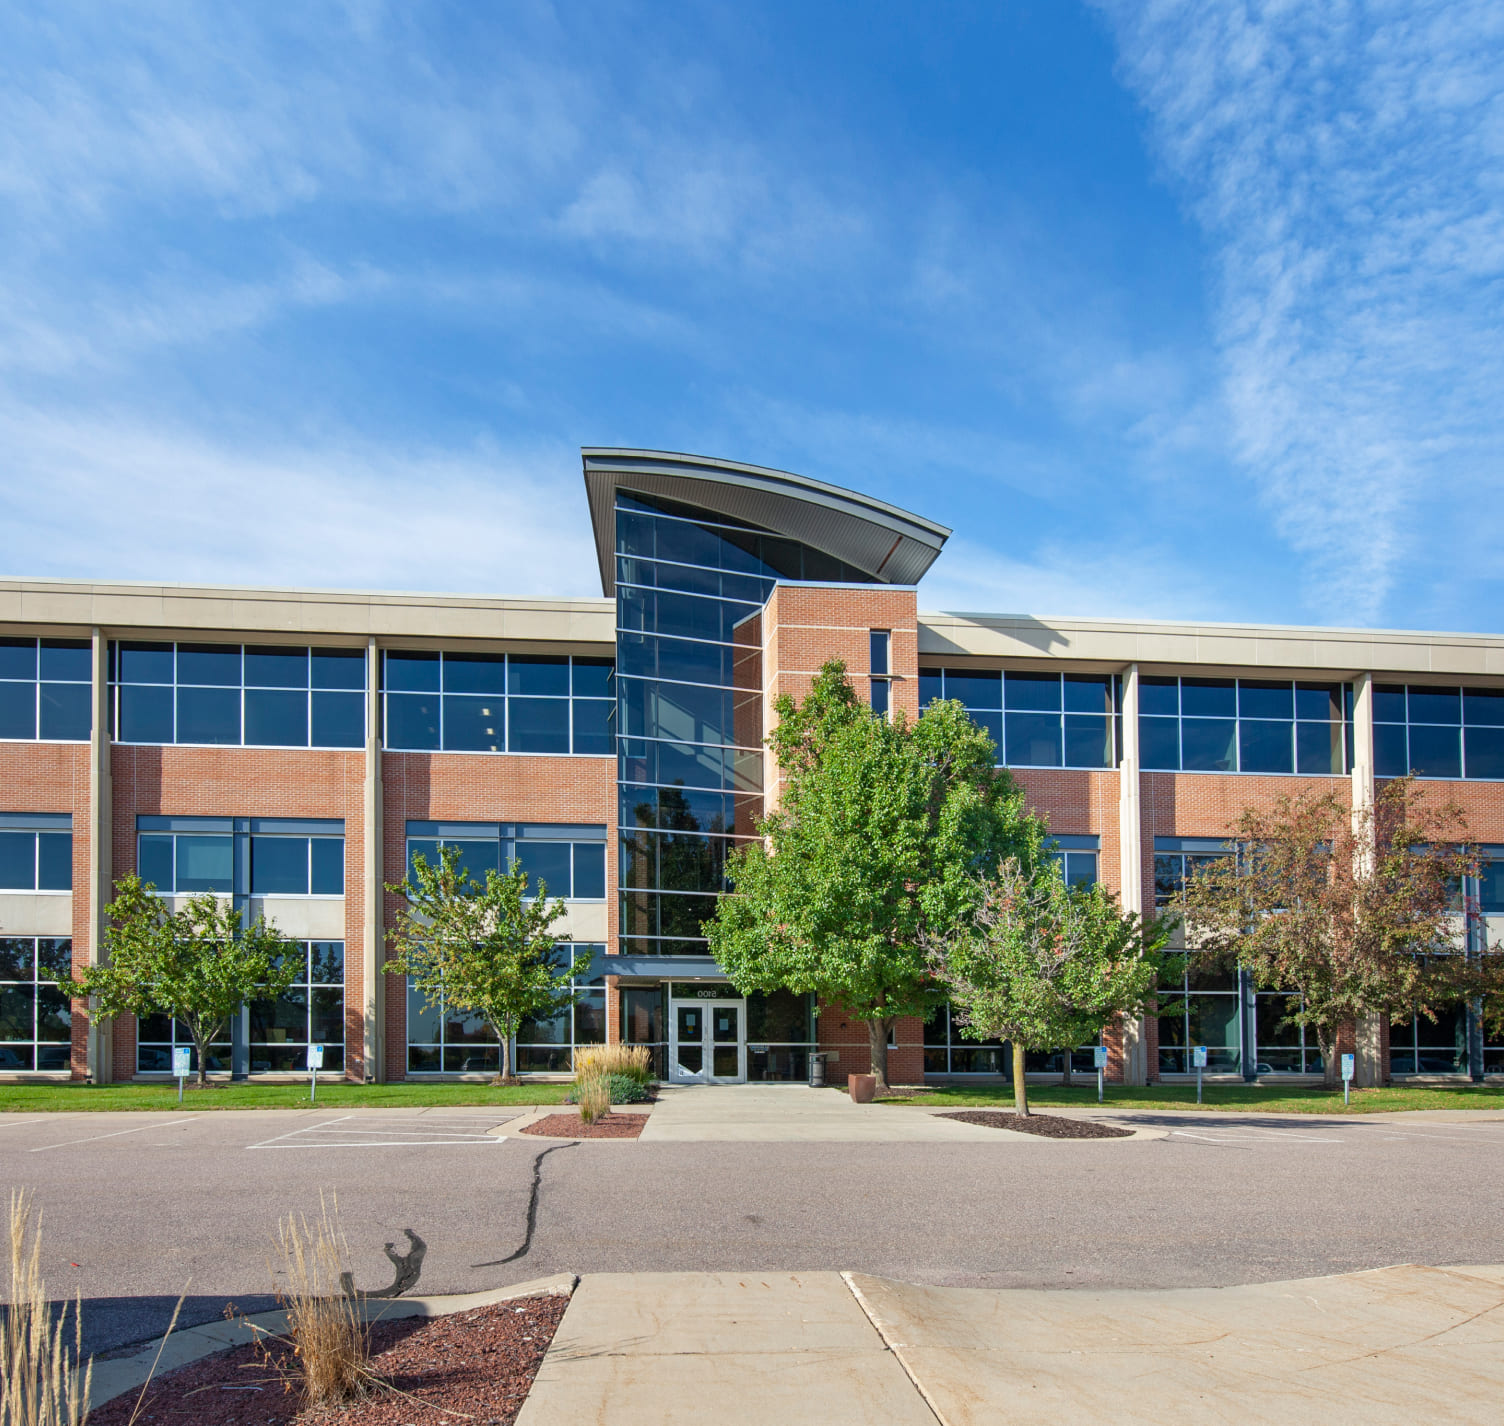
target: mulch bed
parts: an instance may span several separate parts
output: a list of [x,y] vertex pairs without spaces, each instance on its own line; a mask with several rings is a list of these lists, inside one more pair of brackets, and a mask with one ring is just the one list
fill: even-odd
[[[510,1426],[520,1411],[545,1352],[569,1303],[566,1297],[542,1296],[515,1300],[434,1319],[408,1318],[371,1325],[372,1370],[404,1396],[377,1387],[367,1399],[336,1408],[304,1408],[291,1381],[290,1355],[283,1355],[280,1369],[253,1346],[235,1348],[200,1360],[154,1380],[137,1421],[139,1426],[189,1426],[196,1422],[221,1426],[452,1426],[467,1418],[481,1426]],[[137,1387],[90,1414],[90,1426],[127,1426],[140,1391]]]
[[609,1114],[589,1125],[584,1124],[577,1113],[561,1113],[549,1115],[521,1129],[519,1133],[558,1138],[574,1138],[635,1139],[640,1135],[648,1116],[644,1113]]
[[1021,1116],[1011,1112],[980,1110],[946,1112],[937,1116],[992,1128],[1012,1130],[1044,1137],[1067,1139],[1106,1139],[1132,1136],[1133,1131],[1095,1121],[1040,1114]]

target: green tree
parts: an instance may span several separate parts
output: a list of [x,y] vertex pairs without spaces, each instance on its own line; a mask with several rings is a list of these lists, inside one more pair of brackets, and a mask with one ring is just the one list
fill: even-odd
[[1337,794],[1311,792],[1282,797],[1268,810],[1245,808],[1234,829],[1235,852],[1199,869],[1183,890],[1187,942],[1195,951],[1218,954],[1248,969],[1260,988],[1293,992],[1288,1020],[1312,1029],[1321,1048],[1326,1083],[1338,1082],[1337,1036],[1344,1026],[1420,1014],[1434,1020],[1436,1008],[1504,989],[1504,955],[1464,955],[1460,880],[1477,872],[1478,860],[1463,813],[1454,802],[1429,799],[1412,775],[1380,783],[1373,805],[1355,810]]
[[301,974],[302,962],[295,943],[260,916],[247,927],[230,901],[211,892],[192,896],[174,913],[151,885],[130,874],[115,883],[115,897],[105,909],[110,922],[102,941],[106,962],[89,968],[80,978],[59,982],[64,992],[74,998],[94,997],[94,1013],[106,1018],[128,1013],[141,1018],[158,1012],[183,1023],[193,1042],[198,1059],[197,1084],[206,1086],[208,1049],[247,1000],[280,997]]
[[1123,913],[1112,893],[1100,885],[1067,885],[1059,864],[1047,859],[1036,864],[1031,873],[1017,858],[1007,858],[980,885],[976,908],[959,935],[927,938],[926,947],[932,972],[949,989],[952,1012],[967,1039],[1011,1041],[1016,1113],[1029,1116],[1025,1063],[1026,1052],[1072,1047],[1096,1035],[1117,1014],[1140,1014],[1156,989],[1173,920],[1161,917],[1145,923],[1136,913]]
[[946,934],[963,921],[975,902],[978,872],[1009,854],[1031,866],[1038,855],[1044,829],[1023,807],[1023,793],[1008,772],[994,768],[995,744],[957,702],[934,702],[912,723],[900,712],[889,721],[858,701],[841,661],[827,661],[801,704],[786,696],[777,702],[778,724],[768,740],[784,778],[778,807],[758,825],[762,836],[727,860],[734,889],[705,927],[712,953],[740,991],[812,992],[868,1025],[872,1072],[886,1089],[888,1035],[897,1016],[926,1016],[942,998],[925,958],[924,936]]
[[548,902],[546,884],[541,878],[530,896],[526,871],[519,865],[504,873],[488,868],[484,885],[469,877],[461,866],[458,848],[442,847],[437,866],[415,855],[411,881],[386,887],[407,901],[387,939],[397,948],[384,967],[391,973],[410,976],[429,1007],[442,1007],[481,1017],[501,1044],[498,1083],[512,1083],[511,1042],[524,1019],[548,1017],[572,1005],[577,998],[566,975],[561,978],[554,964],[556,941],[549,928],[565,913],[562,901]]

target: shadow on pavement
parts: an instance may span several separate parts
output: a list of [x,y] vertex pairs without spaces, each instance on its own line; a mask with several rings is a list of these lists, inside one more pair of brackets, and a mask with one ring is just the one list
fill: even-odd
[[[175,1296],[85,1297],[82,1302],[82,1348],[84,1356],[129,1355],[147,1345],[154,1345],[168,1326],[178,1300]],[[276,1309],[277,1303],[272,1295],[257,1293],[227,1298],[221,1295],[187,1295],[174,1331],[224,1320],[225,1307],[232,1301],[239,1311],[248,1314]],[[53,1303],[56,1311],[73,1303]]]

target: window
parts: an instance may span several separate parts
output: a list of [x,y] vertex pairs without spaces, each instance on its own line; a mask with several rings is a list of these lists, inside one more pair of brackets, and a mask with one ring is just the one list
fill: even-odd
[[344,890],[345,827],[340,819],[187,818],[137,816],[137,875],[163,895],[210,893],[245,896],[343,896]]
[[66,892],[72,889],[72,847],[71,814],[8,814],[0,813],[0,891],[23,891]]
[[487,870],[505,871],[518,862],[528,872],[531,891],[541,882],[550,898],[572,900],[603,900],[605,896],[605,827],[541,824],[466,824],[410,821],[407,825],[407,861],[411,877],[414,857],[421,853],[430,864],[437,864],[441,847],[454,847],[460,851],[460,865],[471,878],[483,884]]
[[58,978],[71,973],[72,944],[67,938],[0,937],[0,1072],[67,1071],[70,1067],[71,1029],[71,1003],[57,987]]
[[1380,776],[1401,776],[1411,769],[1424,778],[1465,778],[1471,780],[1504,780],[1504,690],[1375,684],[1373,691],[1375,772]]
[[1112,675],[1044,673],[927,668],[920,671],[920,707],[938,699],[959,700],[975,722],[988,732],[999,749],[998,765],[1108,768],[1116,765],[1116,733],[1117,679]]
[[0,740],[88,741],[92,732],[92,648],[89,640],[0,638]]
[[950,1006],[946,1004],[936,1008],[924,1023],[923,1040],[924,1071],[926,1075],[980,1075],[1003,1076],[1007,1068],[1002,1041],[980,1041],[966,1038],[952,1014]]
[[1237,972],[1216,963],[1213,957],[1185,951],[1178,956],[1179,968],[1168,970],[1160,992],[1162,1000],[1174,1000],[1181,1007],[1158,1017],[1159,1040],[1158,1067],[1161,1074],[1192,1073],[1190,1047],[1204,1045],[1208,1051],[1206,1068],[1213,1073],[1235,1073],[1242,1069],[1242,1022]]
[[1434,1022],[1426,1016],[1418,1013],[1392,1024],[1390,1032],[1390,1072],[1395,1075],[1458,1074],[1469,1071],[1467,1011],[1464,1005],[1434,1007],[1437,1018]]
[[758,1082],[804,1082],[808,1080],[810,1054],[816,1050],[818,1041],[816,1000],[813,994],[780,990],[766,993],[753,992],[745,996],[747,1068],[748,1080]]
[[871,706],[875,714],[885,718],[889,715],[891,702],[890,665],[890,635],[888,631],[872,630],[869,637],[870,663]]
[[1258,1074],[1283,1073],[1320,1074],[1323,1070],[1323,1060],[1315,1031],[1290,1021],[1287,1017],[1300,1006],[1300,997],[1288,993],[1259,991],[1256,997],[1255,1020],[1256,1048],[1256,1068]]
[[610,718],[614,705],[613,660],[563,656],[387,650],[383,656],[383,683],[385,746],[393,750],[495,752],[597,755],[613,752]]
[[252,1074],[305,1071],[309,1043],[324,1045],[324,1070],[343,1070],[345,1037],[344,944],[341,940],[298,942],[302,973],[279,999],[254,1001],[249,1006],[249,1055]]
[[[544,1020],[527,1020],[518,1028],[513,1059],[518,1073],[566,1073],[571,1071],[575,1046],[605,1043],[605,976],[596,966],[606,947],[599,944],[559,942],[555,949],[555,963],[561,976],[567,975],[579,998],[577,1003]],[[409,979],[407,1008],[408,1072],[415,1074],[452,1073],[498,1073],[500,1060],[499,1043],[482,1018],[451,1012],[442,1004],[426,1006],[424,998]]]
[[352,649],[121,641],[109,647],[114,737],[124,743],[356,748],[365,746],[366,657],[364,649]]
[[1160,677],[1144,676],[1139,685],[1141,764],[1147,770],[1337,775],[1348,769],[1347,705],[1351,686],[1272,680]]
[[1046,843],[1047,854],[1060,865],[1064,878],[1068,885],[1089,887],[1098,882],[1098,861],[1099,839],[1096,835],[1052,835]]

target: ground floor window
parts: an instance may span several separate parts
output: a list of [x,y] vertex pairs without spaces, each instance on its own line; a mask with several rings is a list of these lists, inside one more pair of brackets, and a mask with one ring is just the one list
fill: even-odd
[[1008,1072],[1009,1063],[1002,1042],[997,1040],[977,1041],[965,1037],[948,1004],[942,1004],[933,1011],[923,1025],[924,1072],[928,1075],[978,1074],[1001,1076]]
[[71,939],[64,938],[0,937],[0,1072],[65,1071],[70,1067],[71,1031],[71,1004],[57,987],[58,978],[71,972]]
[[1397,1075],[1462,1073],[1468,1071],[1468,1015],[1464,1004],[1450,1007],[1436,1007],[1436,1020],[1417,1014],[1393,1023],[1390,1032],[1390,1072]]
[[1255,1025],[1256,1029],[1256,1065],[1258,1074],[1277,1073],[1319,1074],[1323,1072],[1323,1058],[1315,1029],[1294,1022],[1290,1017],[1301,1005],[1301,996],[1285,993],[1260,991],[1256,997]]
[[276,1001],[254,1001],[249,1008],[249,1033],[250,1069],[252,1073],[302,1071],[307,1066],[307,1048],[310,1043],[324,1045],[324,1070],[344,1070],[344,943],[340,941],[312,941],[300,943],[301,975]]
[[1161,999],[1172,999],[1180,1007],[1158,1017],[1159,1042],[1158,1065],[1159,1074],[1193,1073],[1191,1047],[1207,1047],[1207,1071],[1214,1073],[1238,1073],[1243,1067],[1243,1031],[1237,971],[1204,954],[1182,953],[1177,974],[1172,964],[1162,985]]
[[648,1048],[653,1075],[661,1080],[669,1078],[670,1000],[692,1000],[710,992],[725,1000],[743,1000],[745,1008],[744,1041],[746,1050],[745,1073],[750,1082],[808,1081],[810,1057],[818,1045],[816,996],[783,991],[750,994],[742,998],[730,984],[722,987],[696,982],[621,987],[619,994],[621,1037],[623,1042]]
[[[555,965],[560,975],[569,977],[578,1001],[550,1018],[524,1021],[516,1036],[513,1065],[518,1073],[568,1073],[572,1068],[574,1047],[605,1042],[605,974],[596,972],[595,963],[604,953],[604,945],[585,943],[559,943],[555,948]],[[500,1045],[484,1019],[449,1010],[443,1003],[430,1006],[409,979],[407,1008],[408,1072],[415,1074],[446,1073],[500,1073]]]

